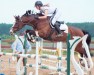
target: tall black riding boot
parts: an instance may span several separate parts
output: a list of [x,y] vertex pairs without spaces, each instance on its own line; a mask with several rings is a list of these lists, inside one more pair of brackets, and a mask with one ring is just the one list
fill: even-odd
[[59,27],[60,25],[57,21],[54,26],[56,30],[58,33],[57,37],[58,36],[63,36],[63,35]]

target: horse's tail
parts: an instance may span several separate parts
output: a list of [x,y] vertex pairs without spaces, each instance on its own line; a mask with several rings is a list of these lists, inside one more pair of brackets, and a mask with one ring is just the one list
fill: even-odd
[[83,35],[88,34],[87,40],[86,41],[89,47],[90,47],[91,40],[91,36],[90,33],[84,30],[81,31],[85,34]]
[[[86,42],[89,48],[90,49],[91,37],[90,33],[84,30],[81,31],[85,34],[83,35],[88,34],[88,36]],[[94,53],[93,55],[91,51],[90,51],[90,55],[93,56],[94,56]]]

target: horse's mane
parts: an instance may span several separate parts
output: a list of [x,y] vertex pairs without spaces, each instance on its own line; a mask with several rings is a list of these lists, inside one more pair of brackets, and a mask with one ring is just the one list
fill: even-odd
[[29,10],[27,10],[23,16],[27,16],[34,15],[43,16],[42,13],[38,13],[34,14],[33,11]]
[[32,15],[31,12],[31,10],[28,10],[28,12],[27,10],[23,16],[27,16]]

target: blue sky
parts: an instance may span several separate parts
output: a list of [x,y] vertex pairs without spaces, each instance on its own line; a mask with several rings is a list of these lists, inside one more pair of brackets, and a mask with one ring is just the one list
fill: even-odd
[[[63,16],[62,16],[64,21],[67,22],[94,22],[94,0],[41,0],[44,4],[47,3],[49,3],[51,7],[52,6],[60,8],[61,11],[62,9]],[[38,1],[36,0],[0,0],[0,23],[13,23],[14,21],[14,17],[12,17],[16,15],[20,15],[20,16],[24,14],[26,10],[31,9],[31,10],[34,9],[34,5],[35,1]]]

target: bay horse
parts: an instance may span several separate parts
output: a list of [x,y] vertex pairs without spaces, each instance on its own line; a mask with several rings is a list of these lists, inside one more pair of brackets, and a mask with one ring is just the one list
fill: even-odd
[[[35,36],[35,31],[38,31],[38,35],[42,38],[46,40],[48,40],[54,42],[63,41],[61,42],[66,42],[67,37],[67,33],[62,32],[63,36],[57,37],[56,37],[58,33],[57,33],[55,29],[52,29],[49,23],[49,19],[48,18],[46,19],[36,19],[35,17],[36,15],[39,16],[39,14],[31,14],[27,12],[25,14],[20,17],[21,16],[16,16],[15,19],[15,24],[11,27],[10,32],[10,33],[14,33],[18,31],[26,25],[32,26],[34,30],[32,30]],[[73,36],[77,36],[82,37],[86,34],[88,34],[87,40],[86,41],[89,47],[91,41],[91,37],[89,33],[86,31],[72,26],[68,26],[68,33],[72,34],[71,35],[71,39],[73,39]],[[87,55],[85,50],[82,46],[82,42],[80,42],[77,46],[75,50],[77,52],[82,56],[80,57],[86,56],[87,58]]]

